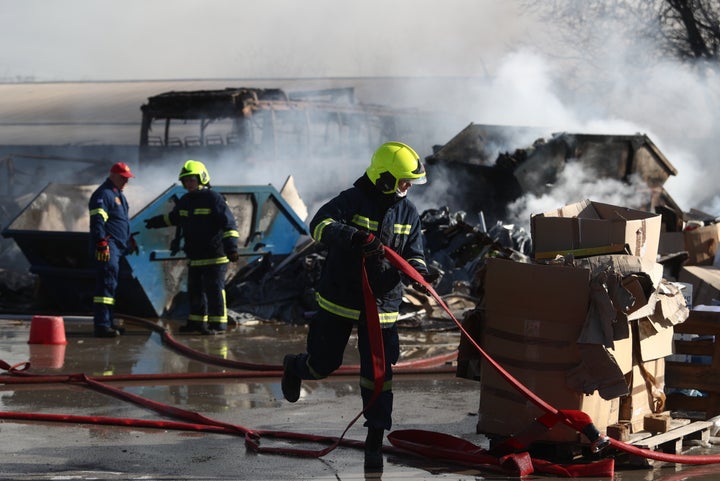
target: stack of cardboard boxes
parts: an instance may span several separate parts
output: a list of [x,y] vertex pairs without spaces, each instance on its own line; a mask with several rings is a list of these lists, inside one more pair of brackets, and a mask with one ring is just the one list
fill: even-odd
[[[656,214],[586,200],[532,217],[534,260],[528,263],[488,258],[485,271],[482,326],[480,330],[480,346],[511,375],[554,408],[580,410],[590,415],[596,427],[602,431],[619,424],[631,431],[642,430],[644,416],[662,409],[663,396],[664,358],[672,353],[673,325],[686,320],[688,312],[680,289],[663,279],[663,267],[656,262],[662,219]],[[480,402],[477,432],[494,436],[516,435],[529,428],[543,411],[499,374],[489,363],[482,363],[480,375]],[[547,432],[538,440],[558,442],[588,442],[578,433],[563,424]]]

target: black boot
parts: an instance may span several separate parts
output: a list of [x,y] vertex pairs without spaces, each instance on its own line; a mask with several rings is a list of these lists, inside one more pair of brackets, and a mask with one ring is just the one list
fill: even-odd
[[94,328],[94,337],[103,338],[112,338],[120,336],[122,333],[112,327],[106,326],[99,326]]
[[381,428],[369,428],[365,442],[365,451],[364,468],[367,470],[382,471],[383,465],[382,447],[384,436],[384,430]]
[[203,335],[214,335],[214,331],[212,331],[208,328],[207,323],[195,321],[188,321],[186,325],[179,327],[179,333],[184,334],[192,334],[197,333]]
[[117,331],[120,335],[124,335],[126,331],[126,329],[122,326],[121,325],[114,322],[113,322],[111,326],[111,328]]
[[281,382],[281,389],[286,400],[292,403],[296,402],[300,397],[301,379],[297,374],[294,367],[297,355],[288,354],[284,357],[283,364],[283,374]]
[[216,334],[223,334],[226,332],[227,328],[227,323],[214,322],[210,322],[208,325],[209,330],[213,331]]

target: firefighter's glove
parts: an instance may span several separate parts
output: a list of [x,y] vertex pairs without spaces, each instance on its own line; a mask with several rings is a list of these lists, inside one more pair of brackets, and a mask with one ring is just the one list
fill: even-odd
[[[424,285],[414,280],[411,284],[414,289],[419,292],[427,296],[431,296],[430,292]],[[431,272],[433,273],[423,274],[423,278],[427,284],[432,285],[439,277],[439,272]]]
[[144,220],[146,229],[151,229],[158,228],[167,227],[165,220],[163,215],[159,215]]
[[227,258],[228,258],[230,262],[237,262],[239,259],[239,254],[237,251],[233,251],[228,253],[227,254]]
[[133,254],[138,255],[139,253],[139,248],[134,236],[140,233],[138,232],[134,232],[130,234],[128,250],[129,254]]
[[414,290],[418,291],[418,292],[427,296],[431,295],[430,294],[429,290],[422,284],[416,281],[411,284]]
[[391,265],[387,259],[380,257],[373,257],[370,262],[366,263],[366,268],[368,279],[374,294],[377,297],[383,297],[398,286],[401,282],[401,275],[399,271]]
[[108,262],[110,258],[110,251],[109,246],[107,240],[103,240],[96,243],[96,248],[95,257],[97,261],[102,262]]
[[382,256],[384,253],[384,247],[380,240],[373,234],[359,229],[352,237],[352,245],[360,249],[360,251],[365,258]]

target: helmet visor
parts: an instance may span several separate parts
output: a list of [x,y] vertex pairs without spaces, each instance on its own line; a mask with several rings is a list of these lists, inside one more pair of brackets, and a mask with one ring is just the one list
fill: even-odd
[[399,182],[404,182],[412,184],[425,184],[427,181],[427,177],[424,175],[417,178],[403,178],[399,179]]

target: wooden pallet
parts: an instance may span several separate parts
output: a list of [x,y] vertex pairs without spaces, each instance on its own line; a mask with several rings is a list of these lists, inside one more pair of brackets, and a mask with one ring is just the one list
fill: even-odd
[[[670,427],[668,431],[661,433],[654,433],[646,431],[641,431],[636,433],[630,434],[627,443],[638,447],[660,452],[672,454],[683,454],[686,441],[697,440],[707,443],[710,438],[710,428],[715,424],[711,421],[692,421],[689,419],[672,419],[670,422]],[[653,466],[659,463],[657,461],[634,455],[628,455],[628,459],[622,460],[633,466]]]
[[[621,440],[626,443],[637,447],[670,454],[683,454],[687,448],[686,444],[692,441],[709,442],[711,429],[714,424],[714,421],[694,420],[683,418],[673,419],[668,416],[667,431],[662,432],[641,431],[627,435],[627,430],[623,431],[624,435]],[[577,461],[582,458],[593,458],[611,456],[615,458],[617,467],[651,467],[656,466],[662,462],[627,453],[621,450],[604,451],[598,454],[590,454],[589,445],[574,443],[535,442],[531,445],[529,451],[533,457],[537,457],[559,463],[566,463]]]

